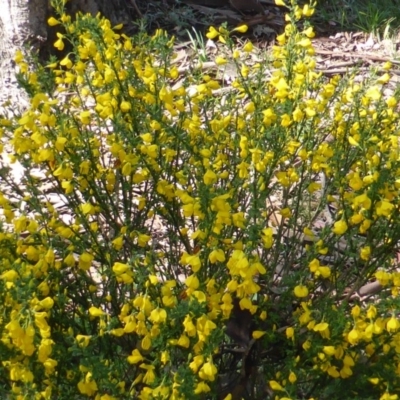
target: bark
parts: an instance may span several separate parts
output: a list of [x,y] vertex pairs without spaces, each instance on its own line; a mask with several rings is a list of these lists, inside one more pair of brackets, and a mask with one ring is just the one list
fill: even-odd
[[[36,1],[32,1],[30,5],[26,0],[0,0],[0,8],[2,11],[0,15],[0,101],[3,102],[10,95],[14,100],[19,98],[18,90],[16,85],[14,56],[17,49],[25,46],[33,30],[32,28],[36,22],[34,16],[30,17],[30,8],[37,7]],[[43,34],[43,28],[38,28],[38,35]]]

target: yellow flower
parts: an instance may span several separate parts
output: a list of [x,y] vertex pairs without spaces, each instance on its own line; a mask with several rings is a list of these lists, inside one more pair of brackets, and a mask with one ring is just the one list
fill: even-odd
[[365,95],[367,99],[370,99],[375,101],[379,100],[382,96],[381,90],[376,86],[371,86],[373,87],[368,88]]
[[252,51],[253,49],[253,45],[250,41],[248,42],[247,42],[243,48],[243,51],[248,52],[248,53]]
[[196,335],[196,328],[194,324],[190,315],[186,315],[186,316],[183,322],[184,330],[188,335],[188,336],[193,337]]
[[199,286],[199,280],[195,274],[191,275],[185,280],[185,282],[186,286],[191,289],[196,290]]
[[286,5],[283,0],[275,0],[275,4],[278,6],[285,6],[286,8]]
[[371,253],[371,249],[370,246],[366,246],[362,248],[361,247],[360,254],[360,258],[363,260],[367,261],[370,257]]
[[100,309],[96,307],[93,306],[89,308],[89,314],[94,317],[99,317],[104,315],[104,312]]
[[243,33],[247,32],[248,28],[248,26],[246,25],[241,25],[237,27],[232,30],[232,32],[238,32]]
[[42,308],[46,309],[50,309],[52,308],[54,304],[54,300],[52,298],[48,297],[46,297],[46,298],[40,301],[39,303]]
[[276,381],[275,380],[271,380],[270,382],[269,380],[269,384],[272,390],[277,391],[282,391],[284,390],[282,386]]
[[146,247],[152,236],[144,234],[139,234],[138,239],[138,245],[141,247]]
[[384,74],[377,79],[377,82],[381,84],[384,84],[389,82],[391,77],[390,76],[388,73],[386,73]]
[[81,204],[81,209],[83,213],[83,214],[87,215],[88,214],[93,214],[94,212],[94,208],[92,204],[88,203],[83,203],[85,204]]
[[169,360],[170,362],[170,356],[168,352],[169,351],[163,351],[162,350],[160,359],[164,366]]
[[24,56],[22,52],[20,51],[22,50],[17,50],[15,55],[14,60],[17,64],[19,64],[24,60]]
[[389,320],[386,325],[386,328],[389,333],[394,332],[395,332],[399,329],[400,325],[399,321],[393,316],[389,319]]
[[350,356],[349,355],[345,355],[344,359],[343,360],[343,364],[348,367],[351,367],[355,365],[354,359]]
[[217,328],[217,325],[206,316],[203,313],[203,317],[198,318],[196,325],[197,331],[199,338],[199,340],[204,341],[206,341],[207,337],[210,335],[213,330]]
[[332,229],[333,233],[338,234],[336,235],[341,235],[345,233],[347,231],[348,227],[347,223],[343,220],[341,220],[334,223],[334,227]]
[[215,59],[215,63],[219,66],[221,66],[227,64],[227,60],[224,58],[220,56],[217,56]]
[[306,351],[308,351],[311,347],[311,342],[308,340],[306,341],[302,344],[302,348]]
[[376,214],[379,216],[383,216],[388,217],[391,215],[393,208],[394,210],[394,205],[388,201],[386,200],[381,200],[383,201],[379,201],[376,205]]
[[310,27],[306,29],[303,33],[309,38],[313,38],[315,35],[315,31],[314,33],[313,27]]
[[308,38],[304,38],[298,42],[298,46],[299,45],[304,48],[310,48],[312,45],[311,40]]
[[54,342],[50,339],[42,339],[42,340],[38,349],[38,360],[42,363],[46,361],[49,357],[52,351],[52,344],[54,344]]
[[91,336],[85,335],[77,335],[76,338],[77,344],[78,342],[79,347],[83,347],[83,348],[87,347],[90,341]]
[[203,180],[206,185],[210,185],[214,184],[217,180],[217,175],[212,170],[208,169],[204,175]]
[[265,335],[266,333],[265,331],[261,331],[255,330],[257,331],[253,331],[252,336],[254,339],[258,339]]
[[314,331],[319,332],[325,331],[325,330],[329,328],[329,327],[328,323],[324,322],[322,322],[317,324],[316,324],[313,329]]
[[215,377],[217,373],[217,369],[214,364],[213,365],[212,359],[209,359],[201,368],[199,372],[199,377],[204,380],[213,381],[215,380]]
[[391,395],[389,392],[385,392],[379,399],[380,400],[396,400],[398,399],[398,395],[396,394]]
[[149,335],[145,335],[141,342],[141,346],[142,350],[146,351],[150,349],[152,344],[151,341],[151,339]]
[[120,250],[121,249],[123,245],[124,240],[125,239],[121,236],[117,238],[112,241],[112,243],[113,247],[117,250]]
[[165,310],[164,309],[156,308],[158,309],[154,309],[150,314],[150,316],[149,318],[152,322],[157,323],[163,323],[165,322],[167,318],[167,314]]
[[360,316],[361,311],[360,307],[357,305],[356,305],[352,308],[351,312],[351,315],[356,318]]
[[334,378],[338,378],[340,375],[340,373],[338,371],[336,366],[331,366],[327,369],[327,373]]
[[[390,97],[386,99],[386,103],[389,108],[393,108],[397,106],[397,101],[395,97]],[[398,188],[398,180],[396,180],[396,188]]]
[[62,51],[63,50],[65,46],[63,41],[62,38],[63,40],[63,35],[57,32],[57,34],[58,40],[54,43],[54,47],[58,49],[60,51]]
[[290,327],[286,328],[286,336],[289,340],[290,339],[294,338],[294,329],[293,327]]
[[128,112],[131,108],[131,103],[127,101],[122,101],[120,105],[120,108],[122,112]]
[[140,368],[147,370],[143,378],[143,382],[147,384],[149,384],[153,383],[156,377],[154,371],[155,367],[154,365],[142,364],[141,363]]
[[196,385],[194,392],[196,394],[205,393],[210,391],[211,389],[205,382],[201,381]]
[[382,286],[387,286],[392,278],[392,275],[385,271],[377,271],[375,274],[376,279],[377,279]]
[[367,311],[367,318],[371,319],[375,318],[377,314],[377,310],[375,306],[369,306],[368,310]]
[[201,262],[200,258],[198,254],[191,255],[185,252],[184,252],[180,260],[180,261],[182,264],[186,264],[191,266],[193,272],[197,272],[200,270],[201,266]]
[[351,146],[358,147],[359,145],[358,141],[356,139],[355,140],[353,136],[349,136],[348,138],[348,142],[349,142]]
[[126,331],[122,328],[115,328],[117,329],[113,329],[109,332],[113,335],[117,337],[119,337],[123,336]]
[[8,270],[4,272],[0,277],[1,278],[8,282],[12,282],[16,280],[19,276],[17,272],[14,270]]
[[178,345],[185,348],[189,348],[190,344],[190,339],[185,335],[181,335],[177,342]]
[[126,272],[129,268],[130,267],[126,264],[117,262],[113,265],[112,269],[114,273],[118,276],[119,275],[121,275]]
[[82,111],[80,114],[80,119],[82,123],[82,124],[87,125],[91,123],[91,115],[89,111]]
[[290,218],[292,214],[290,208],[286,207],[284,208],[279,211],[280,215],[284,218]]
[[71,68],[73,65],[72,61],[70,60],[68,56],[65,57],[65,58],[60,61],[60,65],[64,66],[68,69],[72,69]]
[[300,298],[305,297],[307,297],[309,293],[307,287],[303,285],[297,285],[294,289],[294,293],[296,297]]
[[127,359],[130,364],[135,364],[144,360],[144,359],[139,350],[135,349],[134,349],[131,354]]
[[331,356],[335,354],[335,350],[336,351],[334,346],[324,346],[323,348],[323,352],[327,355]]
[[211,39],[215,39],[219,34],[219,33],[214,27],[210,27],[208,33],[206,35],[207,38],[213,40]]
[[392,63],[390,61],[386,61],[383,65],[382,68],[385,70],[390,70],[392,67]]
[[262,230],[262,238],[263,244],[266,249],[270,249],[272,247],[273,243],[273,229],[270,227]]
[[331,275],[331,272],[330,267],[326,266],[320,266],[317,271],[316,276],[321,276],[326,279],[327,277],[328,279]]
[[166,103],[172,105],[173,103],[173,95],[171,90],[169,87],[163,86],[160,91],[159,94],[160,99]]
[[190,369],[195,373],[197,373],[197,372],[201,366],[204,362],[204,356],[202,355],[197,355],[193,357],[193,361],[189,364]]
[[226,258],[225,259],[225,254],[223,250],[221,249],[215,249],[210,253],[209,258],[210,262],[213,264],[217,262],[224,262]]
[[290,89],[289,85],[288,84],[285,79],[286,78],[281,77],[276,83],[274,86],[275,86],[278,91],[276,95],[279,99],[281,99],[287,97],[288,93],[288,89]]
[[92,373],[88,371],[85,378],[78,383],[78,388],[81,393],[86,395],[90,397],[94,395],[98,389],[97,385],[95,381],[92,377]]
[[311,7],[307,4],[305,4],[302,11],[303,16],[307,17],[311,17],[314,13],[315,9]]
[[347,339],[350,344],[355,345],[357,344],[360,338],[359,332],[354,328],[348,333]]

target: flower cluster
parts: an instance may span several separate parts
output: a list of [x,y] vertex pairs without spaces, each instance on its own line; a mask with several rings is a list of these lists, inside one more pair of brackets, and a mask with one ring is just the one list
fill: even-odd
[[[54,2],[59,18],[50,18],[49,24],[64,26],[54,45],[61,52],[68,41],[73,52],[44,66],[17,53],[18,80],[30,96],[30,106],[21,112],[15,107],[0,119],[0,135],[11,164],[1,169],[0,216],[0,393],[16,399],[91,398],[98,400],[127,399],[232,399],[265,397],[278,400],[334,397],[396,399],[400,389],[400,320],[398,315],[400,278],[395,257],[400,221],[400,164],[398,99],[383,94],[390,80],[390,65],[384,65],[388,72],[361,80],[354,76],[325,78],[317,69],[312,40],[314,33],[307,20],[314,12],[315,3],[299,6],[292,0],[286,26],[269,58],[253,64],[253,44],[236,45],[232,36],[247,29],[210,28],[207,36],[216,42],[215,70],[204,74],[195,61],[190,71],[182,71],[175,62],[174,39],[161,31],[129,37],[101,16],[77,15],[74,21],[63,12],[63,1]],[[223,72],[229,64],[238,70],[234,81],[226,83]],[[13,171],[13,164],[20,164],[25,172],[20,178]]]

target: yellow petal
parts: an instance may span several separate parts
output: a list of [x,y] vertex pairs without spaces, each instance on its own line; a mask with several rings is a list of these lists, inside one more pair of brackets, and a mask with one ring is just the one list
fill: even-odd
[[259,331],[257,330],[252,333],[252,337],[255,339],[258,339],[265,335],[267,333],[264,331]]
[[60,24],[60,23],[56,18],[52,17],[50,17],[47,22],[48,22],[49,27],[50,26],[54,26]]
[[348,139],[349,143],[353,146],[359,146],[359,143],[351,136],[349,136]]
[[283,388],[277,381],[273,380],[268,382],[270,383],[269,384],[272,390],[279,391],[283,391]]
[[224,65],[227,64],[227,60],[224,58],[220,56],[217,56],[215,59],[215,63],[220,66],[220,65]]
[[214,27],[210,27],[209,30],[210,31],[206,34],[207,38],[212,40],[212,39],[216,38],[219,34],[219,33]]
[[239,26],[235,28],[234,28],[232,32],[238,32],[243,33],[247,32],[248,28],[248,26],[246,25],[241,25]]
[[93,306],[89,308],[89,314],[94,317],[99,317],[105,314],[104,313],[101,309],[100,309],[96,307]]
[[300,298],[305,297],[307,297],[309,293],[307,287],[303,285],[297,285],[294,289],[294,293],[296,297]]

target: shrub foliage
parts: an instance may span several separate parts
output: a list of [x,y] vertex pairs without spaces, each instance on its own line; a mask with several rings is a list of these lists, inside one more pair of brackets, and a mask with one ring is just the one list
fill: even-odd
[[[247,27],[210,29],[207,36],[216,42],[215,69],[207,74],[195,60],[186,70],[177,66],[173,38],[161,31],[129,37],[100,16],[77,15],[75,21],[63,13],[63,2],[55,3],[59,18],[51,18],[48,24],[64,26],[54,46],[61,51],[67,42],[73,52],[45,66],[18,53],[19,81],[30,97],[30,106],[21,112],[11,103],[0,121],[3,152],[11,159],[1,168],[0,299],[0,392],[8,398],[23,399],[234,399],[396,399],[400,383],[399,274],[396,261],[397,244],[400,238],[399,119],[397,97],[386,90],[391,80],[389,63],[384,65],[385,72],[361,79],[355,74],[328,78],[317,71],[312,40],[314,34],[306,19],[314,13],[314,4],[299,7],[292,1],[284,33],[279,36],[270,57],[260,57],[250,42],[239,47],[231,37]],[[225,80],[227,67],[237,70],[232,82]],[[15,172],[15,164],[23,169],[22,177]]]

